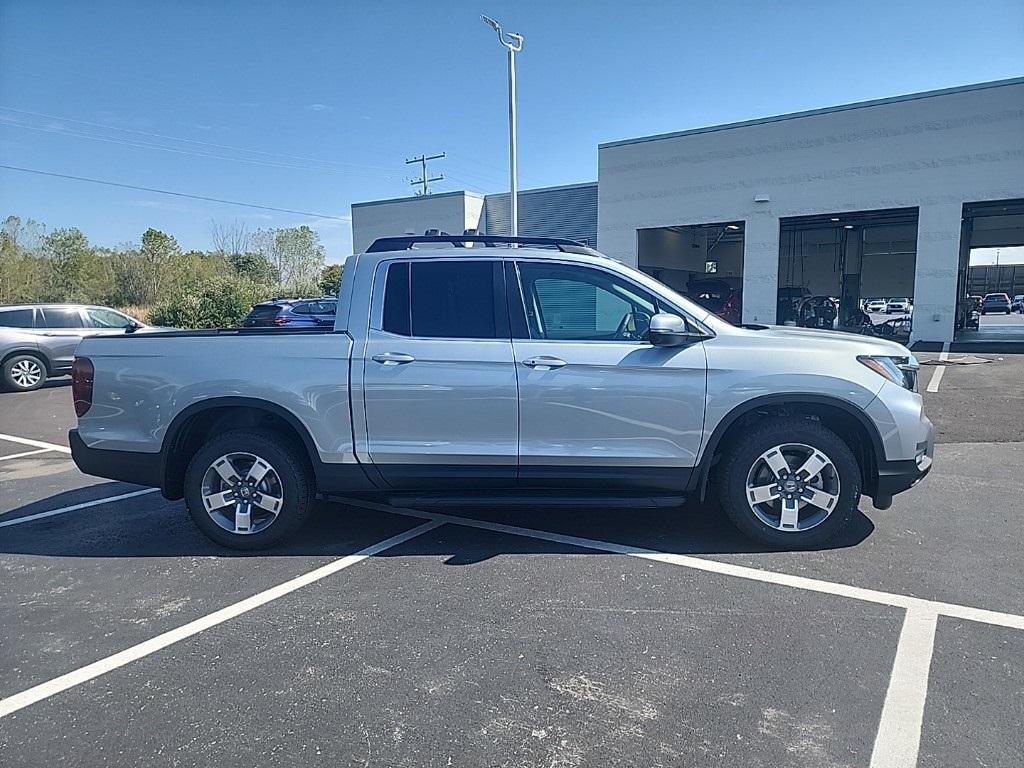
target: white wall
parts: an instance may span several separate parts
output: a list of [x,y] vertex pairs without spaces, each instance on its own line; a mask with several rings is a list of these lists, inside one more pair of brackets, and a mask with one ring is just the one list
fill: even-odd
[[[745,220],[744,289],[744,321],[772,322],[776,313],[780,217],[908,207],[919,207],[914,329],[915,340],[952,340],[962,203],[1024,197],[1024,79],[865,105],[636,142],[602,145],[599,149],[599,249],[630,264],[637,264],[637,230],[641,228]],[[754,203],[754,195],[768,195],[770,202]]]
[[354,253],[362,252],[377,238],[412,233],[420,236],[428,229],[438,229],[453,234],[462,234],[465,230],[478,228],[483,204],[483,197],[466,192],[457,192],[405,198],[362,204],[354,204],[351,209]]

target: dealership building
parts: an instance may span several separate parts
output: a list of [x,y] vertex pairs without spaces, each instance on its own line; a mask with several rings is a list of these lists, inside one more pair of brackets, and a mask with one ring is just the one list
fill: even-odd
[[[587,242],[610,256],[638,267],[684,293],[711,282],[742,293],[742,321],[753,323],[789,322],[800,301],[818,296],[839,299],[840,313],[870,298],[910,297],[913,301],[912,340],[930,342],[952,341],[958,325],[958,302],[970,289],[968,270],[971,249],[1024,246],[1024,77],[601,144],[598,148],[598,182],[520,191],[520,235],[569,237]],[[352,205],[354,250],[363,250],[377,237],[428,231],[508,234],[509,196],[456,192]],[[993,277],[1006,283],[1000,290],[1024,294],[1024,267]]]

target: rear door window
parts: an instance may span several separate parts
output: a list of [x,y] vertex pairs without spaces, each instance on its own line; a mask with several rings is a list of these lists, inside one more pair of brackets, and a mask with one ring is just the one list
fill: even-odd
[[382,329],[388,332],[425,338],[482,339],[509,338],[507,311],[504,304],[503,291],[504,280],[501,262],[460,260],[446,261],[419,261],[394,263],[389,266],[385,287]]
[[75,308],[44,308],[40,310],[41,312],[43,321],[41,325],[46,328],[51,329],[76,329],[85,327],[80,311]]
[[33,328],[33,308],[24,308],[22,309],[16,309],[0,310],[0,327],[27,328]]

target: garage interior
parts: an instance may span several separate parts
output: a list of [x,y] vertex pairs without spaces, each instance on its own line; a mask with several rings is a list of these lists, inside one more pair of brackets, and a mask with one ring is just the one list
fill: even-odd
[[673,226],[639,229],[637,248],[639,269],[734,323],[741,322],[741,294],[743,275],[744,221]]
[[[910,335],[915,274],[918,213],[916,208],[845,212],[814,216],[783,218],[780,222],[779,277],[777,323],[872,334],[907,341]],[[909,311],[902,311],[896,302],[886,308],[878,302],[904,298],[910,301]]]
[[1024,263],[1020,263],[1022,254],[1014,258],[1008,255],[1011,263],[977,263],[981,254],[991,254],[992,249],[1024,248],[1024,199],[963,204],[957,296],[963,306],[957,314],[955,337],[957,341],[1024,341],[1024,314],[1013,314],[1009,316],[989,315],[977,318],[977,329],[970,320],[970,311],[985,294],[997,292],[1006,293],[1012,300],[1014,296],[1024,294]]

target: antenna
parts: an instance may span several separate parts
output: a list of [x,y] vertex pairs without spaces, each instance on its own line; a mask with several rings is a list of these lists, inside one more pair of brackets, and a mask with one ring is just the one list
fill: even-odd
[[405,160],[406,164],[421,163],[421,175],[419,179],[413,180],[409,183],[414,186],[419,185],[422,189],[415,194],[423,196],[430,194],[428,183],[438,181],[445,179],[443,174],[433,177],[428,177],[427,170],[427,161],[446,158],[446,152],[441,153],[429,156],[423,155]]

